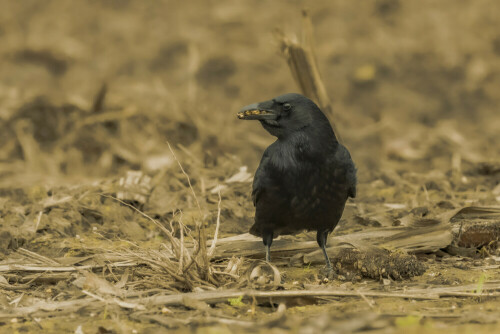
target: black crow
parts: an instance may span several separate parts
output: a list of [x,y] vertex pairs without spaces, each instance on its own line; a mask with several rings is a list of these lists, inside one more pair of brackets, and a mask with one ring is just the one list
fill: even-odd
[[335,228],[341,217],[348,197],[356,197],[356,169],[349,152],[337,139],[328,119],[314,102],[302,95],[290,93],[266,101],[245,106],[238,114],[238,119],[259,120],[264,128],[278,139],[266,149],[256,172],[253,183],[252,199],[256,208],[255,222],[250,229],[251,234],[262,237],[266,250],[266,260],[270,262],[270,247],[274,238],[280,235],[294,234],[304,230],[317,231],[317,241],[324,254],[329,276],[333,274],[332,266],[325,248],[328,235]]

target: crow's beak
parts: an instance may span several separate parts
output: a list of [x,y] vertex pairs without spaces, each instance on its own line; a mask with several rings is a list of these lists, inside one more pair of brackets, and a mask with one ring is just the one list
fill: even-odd
[[276,120],[278,116],[276,112],[270,108],[266,108],[266,103],[253,103],[255,104],[248,105],[244,107],[238,112],[237,116],[239,119],[252,120]]

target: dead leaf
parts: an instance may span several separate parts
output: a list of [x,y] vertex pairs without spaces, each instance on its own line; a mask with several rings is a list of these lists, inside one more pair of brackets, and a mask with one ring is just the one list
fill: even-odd
[[84,273],[86,279],[84,284],[84,288],[95,291],[101,294],[107,295],[120,296],[124,296],[124,291],[114,286],[110,283],[104,279],[100,278],[93,273],[86,271]]

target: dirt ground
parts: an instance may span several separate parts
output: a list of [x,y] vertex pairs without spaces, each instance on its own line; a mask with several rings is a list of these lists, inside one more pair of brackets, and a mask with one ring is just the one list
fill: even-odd
[[[260,333],[401,333],[500,333],[500,131],[500,32],[498,25],[499,2],[466,0],[282,1],[162,1],[106,0],[70,1],[0,0],[0,305],[0,333],[230,333],[237,331]],[[273,243],[273,267],[261,262],[264,252],[261,241],[246,235],[255,213],[250,197],[252,176],[264,150],[274,140],[258,123],[238,121],[236,114],[241,106],[299,90],[279,49],[278,30],[301,39],[302,9],[308,9],[313,23],[316,59],[334,111],[330,116],[358,167],[358,197],[348,203],[341,222],[328,241],[338,277],[326,281],[314,235],[305,232]]]

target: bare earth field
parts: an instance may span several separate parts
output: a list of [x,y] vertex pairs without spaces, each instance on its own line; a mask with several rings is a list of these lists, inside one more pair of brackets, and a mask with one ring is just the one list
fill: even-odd
[[[276,1],[161,1],[105,0],[70,1],[0,0],[0,293],[0,333],[261,333],[500,333],[500,58],[499,2],[491,0]],[[301,39],[303,8],[309,11],[314,29],[314,49],[320,73],[332,103],[333,114],[329,114],[358,168],[358,197],[348,202],[342,220],[330,237],[328,250],[336,269],[335,280],[324,279],[323,258],[312,233],[277,239],[272,248],[272,265],[265,263],[263,241],[247,234],[255,213],[250,196],[252,177],[264,149],[274,140],[258,123],[238,121],[235,113],[245,105],[299,89],[280,50],[279,32]]]

